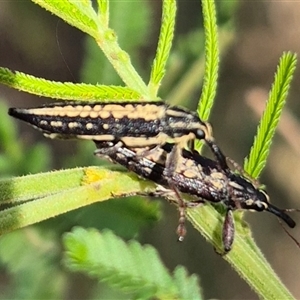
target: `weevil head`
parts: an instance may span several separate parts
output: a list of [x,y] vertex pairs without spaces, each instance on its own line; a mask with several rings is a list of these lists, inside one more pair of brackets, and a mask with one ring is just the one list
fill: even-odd
[[262,189],[257,188],[249,181],[245,178],[240,176],[236,176],[234,180],[230,182],[230,186],[232,190],[232,195],[233,195],[232,199],[237,209],[238,208],[248,210],[263,211],[268,209],[269,203],[269,197],[266,192]]
[[257,189],[256,198],[257,199],[253,199],[253,203],[248,206],[249,209],[253,209],[257,211],[267,211],[273,214],[283,220],[290,228],[294,228],[296,225],[295,221],[287,214],[281,209],[273,205],[269,202],[269,197],[265,190],[261,189]]
[[[236,208],[247,209],[245,210],[263,211],[267,211],[275,215],[284,221],[291,228],[295,227],[296,223],[284,210],[280,209],[273,205],[269,201],[269,197],[267,193],[264,189],[260,188],[256,188],[253,184],[243,177],[238,177],[240,178],[233,183],[236,189],[233,193],[234,197],[233,199]],[[239,189],[236,188],[239,187]]]

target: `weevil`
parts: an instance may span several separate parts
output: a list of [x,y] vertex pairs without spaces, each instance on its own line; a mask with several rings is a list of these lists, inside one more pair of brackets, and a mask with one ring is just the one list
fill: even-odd
[[[184,222],[185,220],[185,207],[194,203],[203,203],[207,202],[216,203],[222,203],[226,209],[226,212],[223,227],[222,238],[225,254],[231,250],[234,239],[235,229],[233,215],[233,210],[248,210],[261,212],[266,211],[275,215],[286,223],[290,228],[294,228],[296,225],[295,221],[282,209],[280,209],[269,202],[269,197],[265,190],[258,187],[246,177],[231,170],[225,173],[219,170],[218,163],[201,155],[195,151],[191,152],[183,149],[178,162],[171,178],[175,188],[175,193],[178,199],[178,204],[180,213],[179,226],[177,230],[179,234],[179,239],[183,239],[180,234],[185,234]],[[133,149],[125,147],[121,142],[117,143],[107,142],[96,142],[97,149],[94,153],[99,156],[107,156],[113,161],[119,163],[143,178],[151,180],[160,185],[169,188],[169,174],[165,168],[166,157],[174,145],[167,143],[160,147],[156,147],[154,151],[144,157],[140,157],[139,152],[144,150],[140,148]],[[180,193],[185,193],[194,197],[196,202],[182,202]]]
[[[182,149],[189,143],[194,141],[195,139],[204,140],[215,156],[222,170],[228,170],[226,158],[215,142],[212,133],[211,125],[207,122],[203,122],[196,114],[186,109],[175,106],[171,106],[162,101],[120,102],[66,102],[60,103],[54,103],[34,108],[10,108],[8,112],[11,116],[27,122],[43,132],[45,136],[52,138],[62,138],[66,139],[73,138],[107,142],[111,141],[115,142],[122,141],[126,146],[135,148],[154,147],[162,145],[170,141],[176,145],[169,154],[166,166],[170,174],[176,169],[176,163]],[[146,153],[139,153],[143,156]],[[148,149],[147,152],[152,151]]]

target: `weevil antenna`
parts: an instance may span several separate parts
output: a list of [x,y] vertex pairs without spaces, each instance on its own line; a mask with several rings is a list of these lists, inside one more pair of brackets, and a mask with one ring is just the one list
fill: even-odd
[[293,236],[291,235],[289,231],[285,228],[281,220],[281,219],[278,218],[278,221],[280,225],[285,232],[294,242],[298,248],[300,248],[300,244],[298,240]]

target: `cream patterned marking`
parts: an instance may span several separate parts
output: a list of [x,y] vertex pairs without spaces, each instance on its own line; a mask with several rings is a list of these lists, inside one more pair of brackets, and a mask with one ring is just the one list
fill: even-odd
[[201,178],[203,178],[202,171],[203,173],[203,169],[201,165],[199,164],[195,166],[197,168],[198,172],[199,173]]
[[128,112],[123,110],[124,111],[120,110],[116,111],[118,110],[114,111],[111,111],[111,114],[113,118],[117,119],[121,119],[128,116]]
[[235,182],[232,181],[228,183],[234,188],[240,190],[244,190],[243,186],[242,186],[239,184]]
[[69,122],[68,125],[69,128],[72,129],[78,127],[80,127],[80,124],[77,122]]
[[99,114],[98,114],[101,119],[106,119],[110,117],[111,117],[111,113],[109,111],[103,110],[104,111],[99,111]]
[[92,109],[93,108],[89,105],[84,105],[86,106],[83,106],[82,110],[85,111],[91,111]]
[[212,125],[211,127],[210,123],[204,122],[205,126],[202,127],[205,127],[201,129],[204,131],[205,135],[205,137],[207,140],[214,141],[213,134]]
[[130,111],[132,112],[128,112],[126,115],[127,118],[132,119],[137,119],[138,117],[139,116],[137,111]]
[[155,137],[148,138],[146,137],[123,137],[119,139],[124,142],[124,144],[128,146],[129,147],[135,147],[148,146],[160,144],[160,145],[166,142],[166,141],[168,137],[166,134],[161,132]]
[[151,104],[141,105],[137,105],[135,106],[131,104],[126,104],[125,106],[116,104],[108,104],[102,106],[100,111],[99,112],[99,116],[102,118],[108,118],[110,115],[111,117],[121,119],[125,117],[136,119],[140,118],[150,120],[154,120],[158,118],[163,117],[165,111],[164,107],[159,106]]
[[48,122],[46,120],[42,120],[38,123],[41,125],[45,125],[43,126],[48,125]]
[[206,128],[203,124],[196,122],[186,124],[188,123],[181,121],[180,121],[176,121],[178,122],[174,122],[169,124],[171,128],[177,129],[178,128],[189,128],[198,129],[202,129],[203,131],[207,129]]
[[91,111],[89,114],[90,118],[98,118],[99,117],[99,113],[96,111]]
[[88,111],[81,111],[79,115],[79,117],[84,118],[89,117],[90,116],[90,112]]
[[116,138],[112,135],[106,134],[108,135],[76,135],[77,138],[82,139],[90,140],[101,141],[112,141]]
[[262,194],[266,197],[266,200],[269,204],[270,199],[268,195],[267,193],[266,195],[266,192],[262,190],[261,189]]
[[130,111],[134,111],[135,109],[133,105],[131,104],[126,104],[125,107],[126,110]]
[[188,178],[197,178],[198,176],[198,172],[196,172],[196,171],[192,169],[190,170],[187,169],[183,171],[183,175]]
[[148,113],[147,110],[142,114],[141,115],[141,116],[139,117],[144,118],[145,121],[159,121],[164,118],[164,109],[161,109],[155,112]]
[[155,147],[151,149],[150,148],[144,149],[146,148],[140,149],[134,149],[136,152],[136,156],[138,157],[142,156],[146,156],[145,158],[150,161],[160,164],[164,164],[166,159],[166,152],[161,149],[157,147]]
[[80,116],[81,111],[82,113],[82,107],[83,109],[82,105],[78,105],[73,107],[74,106],[69,105],[67,106],[65,106],[63,110],[64,110],[65,114],[65,116],[70,117],[76,117]]
[[194,160],[193,162],[190,158],[189,160],[186,160],[185,165],[187,168],[190,168],[194,166],[195,165]]
[[109,129],[109,125],[107,124],[103,124],[102,126],[104,130],[108,130]]
[[81,105],[71,106],[73,105],[67,105],[65,106],[58,106],[48,107],[36,108],[20,110],[20,112],[26,114],[30,114],[43,116],[58,116],[65,117],[63,116],[72,117],[76,117],[81,115],[79,114],[85,111],[90,111],[91,109],[92,108],[88,105],[83,106]]
[[221,180],[215,179],[211,180],[210,178],[209,182],[218,190],[222,190],[222,189],[224,186],[224,182]]
[[263,208],[264,210],[268,209],[269,206],[268,203],[263,202],[258,200],[257,200],[253,203],[256,205],[261,207],[261,206],[265,207]]
[[144,107],[142,105],[138,105],[137,107],[136,105],[136,110],[139,111],[144,111]]
[[112,111],[114,109],[118,109],[116,108],[120,107],[120,105],[110,104],[106,104],[108,105],[102,105],[101,108],[102,111]]
[[219,172],[213,172],[210,174],[210,178],[211,177],[216,180],[224,179],[224,175],[225,176],[223,173]]
[[144,167],[143,169],[145,173],[150,174],[151,174],[153,170],[152,169],[151,167]]
[[94,125],[91,123],[87,123],[86,125],[86,129],[89,130],[93,129]]
[[270,204],[260,201],[263,205],[265,208],[266,209],[268,209],[269,205]]
[[172,109],[168,108],[170,109],[168,109],[164,112],[166,112],[166,115],[175,117],[185,117],[189,115],[185,112],[181,111],[179,111]]
[[51,121],[50,124],[51,126],[56,127],[62,127],[63,126],[63,122],[61,121]]
[[94,106],[93,109],[95,111],[99,112],[102,108],[102,106],[98,104]]
[[51,134],[47,133],[43,133],[44,136],[51,139],[55,139],[61,137],[61,135],[56,133],[49,133]]
[[82,110],[82,105],[79,105],[74,107],[70,105],[63,107],[63,110],[65,114],[64,116],[71,117],[76,117],[80,116],[80,114]]
[[254,203],[253,199],[249,199],[245,201],[245,202],[247,206],[252,206]]

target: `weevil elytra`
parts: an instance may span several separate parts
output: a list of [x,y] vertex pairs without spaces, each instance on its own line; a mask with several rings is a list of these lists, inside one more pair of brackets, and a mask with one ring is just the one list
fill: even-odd
[[[258,188],[249,180],[243,176],[231,171],[224,172],[220,171],[216,162],[208,158],[202,156],[196,152],[191,152],[183,149],[182,153],[174,171],[171,175],[176,190],[182,193],[186,193],[195,197],[195,203],[202,203],[206,202],[221,203],[225,206],[226,210],[225,218],[223,228],[222,237],[225,253],[231,250],[234,239],[234,221],[232,212],[235,210],[267,211],[275,215],[284,221],[291,228],[295,227],[296,223],[285,211],[276,207],[269,202],[269,197],[263,189]],[[95,154],[101,156],[108,156],[113,161],[119,163],[144,178],[149,179],[165,187],[169,188],[169,179],[165,169],[165,162],[168,154],[174,145],[167,143],[161,147],[156,147],[152,153],[144,157],[140,157],[139,152],[144,150],[127,148],[120,142],[116,144],[111,142],[96,142],[97,148]],[[179,234],[184,231],[184,209],[186,205],[193,204],[193,202],[186,203],[181,207],[181,199],[178,203],[180,212]]]
[[168,141],[176,145],[168,155],[168,159],[166,165],[167,171],[171,174],[176,167],[176,163],[181,152],[188,142],[192,142],[196,139],[204,140],[215,156],[222,170],[228,170],[226,158],[214,140],[210,124],[201,120],[195,113],[183,108],[169,105],[162,101],[140,102],[66,102],[49,104],[40,107],[32,108],[10,108],[8,113],[12,116],[28,123],[32,125],[43,132],[45,136],[52,138],[62,138],[67,139],[71,138],[84,139],[96,141],[112,141],[116,142],[121,141],[128,147],[142,148],[148,146],[153,147],[162,145]]

